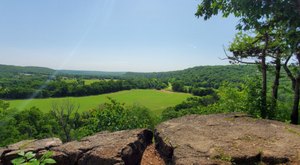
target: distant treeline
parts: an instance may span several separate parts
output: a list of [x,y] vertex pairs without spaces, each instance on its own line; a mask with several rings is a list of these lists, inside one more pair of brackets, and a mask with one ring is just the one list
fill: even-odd
[[136,89],[160,89],[164,88],[168,85],[156,79],[133,79],[105,80],[93,83],[86,86],[83,79],[78,79],[73,82],[66,82],[60,78],[52,79],[45,79],[45,77],[39,76],[22,76],[21,80],[13,79],[9,79],[0,81],[0,98],[5,99],[15,99],[38,98],[58,97],[75,96],[82,96],[95,95],[114,92],[125,90]]
[[56,70],[44,67],[26,66],[22,66],[6,65],[0,64],[0,77],[7,76],[9,75],[12,76],[16,74],[34,74],[53,75],[57,75],[78,76],[97,77],[109,77],[120,76],[124,74],[126,72],[115,72],[95,71],[90,71],[70,70]]
[[[190,93],[199,96],[203,96],[214,93],[213,90],[219,88],[221,84],[225,81],[234,83],[243,81],[247,77],[252,77],[257,73],[258,67],[246,65],[211,66],[204,66],[191,68],[179,71],[151,73],[130,73],[120,74],[122,72],[110,75],[104,71],[102,76],[97,75],[99,72],[70,71],[64,72],[64,75],[58,74],[54,74],[55,70],[37,67],[21,67],[0,65],[5,71],[0,71],[0,98],[5,99],[45,98],[50,97],[82,96],[102,94],[124,90],[135,89],[162,89],[168,87],[172,87],[173,91]],[[95,82],[88,85],[84,84],[84,79],[101,79],[106,81]],[[73,82],[67,82],[63,79],[77,79]],[[95,73],[95,75],[90,75],[91,73]],[[76,75],[78,74],[86,74],[84,75]],[[112,81],[107,81],[108,78]]]
[[178,71],[163,72],[145,73],[139,73],[129,72],[123,75],[124,77],[131,78],[155,78],[161,80],[165,82],[170,82],[172,83],[177,82],[185,86],[193,87],[198,88],[200,87],[205,88],[219,88],[224,81],[236,83],[237,82],[242,82],[245,78],[254,76],[259,72],[257,66],[249,65],[227,65],[223,66],[200,66],[187,69]]

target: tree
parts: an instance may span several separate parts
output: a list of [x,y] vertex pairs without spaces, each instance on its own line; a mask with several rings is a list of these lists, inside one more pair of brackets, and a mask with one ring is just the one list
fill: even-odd
[[[232,42],[229,49],[233,54],[227,56],[231,63],[239,62],[240,63],[255,64],[259,65],[259,67],[262,73],[262,87],[261,99],[261,115],[263,118],[267,117],[271,119],[275,117],[278,95],[279,80],[280,78],[281,62],[286,56],[287,46],[285,41],[280,37],[282,37],[280,29],[265,29],[263,34],[259,34],[262,32],[257,32],[256,34],[251,36],[247,34],[241,32],[237,34],[235,38],[233,44]],[[271,104],[269,110],[267,108],[267,69],[270,65],[275,68],[275,72],[274,81],[272,87],[272,93]],[[269,57],[270,64],[268,66],[266,58]],[[253,60],[253,62],[249,62],[249,60]]]
[[[297,57],[297,61],[295,65],[291,67],[293,67],[295,71],[296,70],[293,74],[292,72],[289,68],[288,66],[288,62],[289,62],[292,56],[292,55],[288,57],[283,66],[283,67],[286,72],[292,83],[292,88],[294,92],[293,106],[291,116],[291,123],[294,124],[298,124],[298,119],[299,113],[298,111],[299,107],[299,103],[300,95],[299,97],[300,87],[300,78],[299,67],[298,69],[300,62],[300,57],[298,54]],[[298,68],[297,66],[298,64]]]
[[183,83],[176,81],[173,83],[172,84],[172,90],[178,92],[183,92],[184,91],[184,87]]
[[269,114],[270,118],[274,118],[276,115],[277,107],[278,91],[279,87],[279,83],[281,67],[283,65],[282,61],[286,60],[288,57],[289,51],[289,47],[286,41],[284,36],[284,32],[281,27],[280,27],[271,33],[272,34],[270,38],[270,51],[268,55],[270,57],[274,60],[272,62],[271,60],[271,65],[273,65],[275,69],[275,76],[272,87],[272,98],[270,108],[270,112]]
[[79,108],[79,105],[76,106],[76,105],[69,100],[66,100],[61,103],[55,102],[52,103],[51,109],[51,113],[54,118],[55,118],[62,130],[65,137],[65,141],[67,141],[67,142],[72,140],[71,135],[72,128],[73,130],[74,128],[73,123],[73,119],[75,112],[76,114]]
[[[260,33],[256,34],[257,35],[253,37],[249,35],[240,32],[236,36],[233,43],[231,44],[229,50],[234,54],[231,56],[227,55],[228,59],[230,59],[232,64],[236,62],[240,63],[244,63],[259,64],[262,74],[262,82],[261,99],[261,116],[264,118],[268,117],[267,116],[267,67],[266,63],[267,51],[269,44],[269,36],[266,32],[265,35],[261,35]],[[254,62],[243,61],[245,60],[243,59],[250,59],[254,59]]]
[[152,128],[154,127],[154,123],[153,119],[150,114],[149,110],[147,108],[136,105],[129,107],[125,106],[125,104],[108,97],[109,100],[110,101],[100,105],[99,108],[95,109],[91,112],[92,116],[96,118],[97,124],[97,130],[95,131],[105,131],[103,130],[116,131],[129,129],[142,128],[147,128],[151,127]]
[[[299,31],[300,23],[300,0],[261,0],[257,1],[249,0],[208,0],[204,0],[198,5],[198,9],[195,16],[202,17],[206,20],[210,18],[214,15],[216,15],[220,12],[226,17],[231,14],[235,16],[240,18],[240,22],[237,26],[237,29],[242,30],[256,30],[261,34],[265,36],[265,46],[267,46],[267,33],[264,33],[264,27],[268,27],[270,29],[276,29],[276,27],[280,27],[284,32],[285,35],[283,36],[287,38],[287,43],[292,51],[291,51],[296,57],[300,61],[300,29]],[[298,123],[298,111],[299,97],[299,90],[297,90],[297,84],[294,93],[294,105],[293,111],[291,115],[291,123],[296,124]],[[263,89],[265,84],[263,82]],[[297,77],[296,80],[297,83]]]
[[0,114],[4,113],[9,107],[9,103],[3,100],[0,100]]

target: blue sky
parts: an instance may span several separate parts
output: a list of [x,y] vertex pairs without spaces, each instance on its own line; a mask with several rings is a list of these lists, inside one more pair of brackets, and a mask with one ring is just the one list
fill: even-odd
[[200,65],[221,65],[228,64],[228,61],[218,59],[224,58],[223,45],[227,46],[234,36],[237,19],[232,17],[228,18],[214,17],[208,21],[196,18],[194,14],[200,1],[190,0],[92,0],[85,1],[81,0],[28,0],[24,1],[16,0],[0,0],[0,63],[27,66],[43,66],[58,69],[92,70],[111,71],[141,71],[145,72],[177,70]]

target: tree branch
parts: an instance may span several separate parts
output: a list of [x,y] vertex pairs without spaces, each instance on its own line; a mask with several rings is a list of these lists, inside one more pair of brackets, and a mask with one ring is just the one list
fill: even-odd
[[289,61],[292,56],[291,54],[289,57],[288,55],[288,57],[283,65],[283,67],[291,81],[292,81],[292,88],[295,89],[295,86],[296,80],[292,73],[288,67],[287,65]]
[[239,59],[235,57],[231,56],[228,55],[225,49],[225,47],[223,44],[223,50],[227,58],[220,58],[218,59],[225,60],[230,60],[235,61],[239,63],[248,64],[252,64],[250,65],[254,64],[257,64],[257,62],[246,62]]

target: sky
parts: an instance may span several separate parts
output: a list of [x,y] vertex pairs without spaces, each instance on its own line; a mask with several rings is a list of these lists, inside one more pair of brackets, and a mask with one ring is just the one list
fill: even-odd
[[147,72],[169,71],[204,65],[226,65],[229,61],[220,59],[225,57],[223,46],[228,46],[236,33],[235,26],[239,20],[233,17],[225,18],[218,16],[206,21],[194,15],[201,0],[74,0],[28,0],[24,1],[16,0],[0,0],[0,64],[28,66],[41,66],[56,69],[88,70],[103,71],[124,71]]

